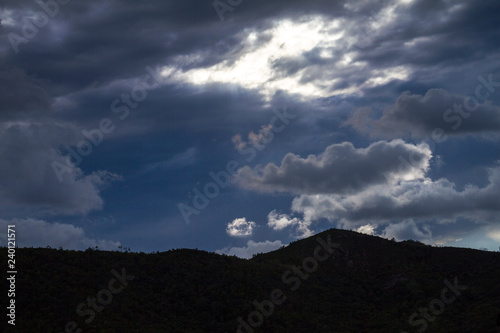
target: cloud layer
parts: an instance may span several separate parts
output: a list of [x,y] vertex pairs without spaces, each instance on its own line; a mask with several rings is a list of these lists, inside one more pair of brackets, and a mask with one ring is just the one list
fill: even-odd
[[345,227],[359,227],[367,222],[378,223],[387,223],[412,218],[420,220],[431,220],[443,222],[455,221],[459,217],[465,217],[474,221],[496,222],[500,214],[500,205],[498,205],[498,194],[500,190],[500,167],[489,169],[489,184],[483,187],[468,185],[461,191],[457,189],[455,184],[446,179],[439,179],[433,182],[430,178],[408,181],[402,181],[396,185],[378,185],[349,196],[333,195],[302,195],[293,199],[292,210],[297,213],[303,213],[305,219],[313,221],[323,219],[337,222]]

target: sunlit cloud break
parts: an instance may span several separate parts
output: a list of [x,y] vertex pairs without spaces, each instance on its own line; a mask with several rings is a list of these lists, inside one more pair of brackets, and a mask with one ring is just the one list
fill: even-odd
[[[405,80],[411,72],[409,67],[403,66],[388,67],[380,69],[369,69],[364,61],[354,59],[359,51],[351,45],[357,42],[346,34],[343,19],[334,19],[320,15],[312,15],[291,19],[283,19],[272,22],[271,27],[260,31],[255,28],[246,29],[238,35],[241,41],[237,48],[227,53],[227,57],[216,64],[208,67],[196,67],[192,69],[183,70],[186,59],[193,59],[188,63],[194,63],[202,58],[198,53],[177,59],[179,63],[167,66],[163,69],[162,75],[173,83],[189,83],[199,87],[215,83],[241,86],[249,90],[255,90],[267,100],[280,90],[303,99],[326,97],[333,95],[359,93],[361,88],[372,87],[383,85],[394,79]],[[348,71],[369,71],[370,79],[360,84],[352,83],[347,87],[341,88],[339,73]]]

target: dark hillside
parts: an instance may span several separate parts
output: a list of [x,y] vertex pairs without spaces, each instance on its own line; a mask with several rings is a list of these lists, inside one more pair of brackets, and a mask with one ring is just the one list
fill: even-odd
[[[183,249],[154,254],[111,252],[89,250],[82,252],[37,248],[17,249],[16,260],[18,271],[16,285],[16,329],[6,328],[6,320],[2,321],[3,331],[22,332],[97,332],[236,332],[238,325],[245,332],[417,332],[495,332],[497,316],[500,312],[500,253],[457,248],[438,248],[411,241],[397,242],[349,231],[331,229],[315,236],[295,242],[284,248],[246,260],[195,250]],[[337,243],[330,255],[318,241],[318,237],[326,244],[330,236],[330,243]],[[1,260],[7,263],[6,248],[1,248]],[[2,279],[2,290],[8,290],[7,280]],[[248,327],[237,320],[241,316]],[[412,324],[408,321],[414,312]]]

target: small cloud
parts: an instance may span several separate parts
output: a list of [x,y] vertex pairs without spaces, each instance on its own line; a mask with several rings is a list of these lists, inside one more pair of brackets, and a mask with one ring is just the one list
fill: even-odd
[[253,230],[256,226],[256,223],[252,221],[247,221],[246,218],[238,218],[227,224],[226,232],[229,236],[236,237],[240,237],[251,236],[253,232]]
[[253,254],[270,252],[280,248],[284,245],[279,239],[273,242],[269,241],[261,242],[255,242],[252,240],[247,241],[247,246],[240,247],[236,247],[228,248],[229,247],[214,251],[219,254],[234,255],[241,258],[246,259],[250,259]]
[[236,150],[242,150],[246,148],[246,142],[242,140],[242,138],[240,134],[238,134],[232,137],[232,141]]
[[296,226],[297,228],[299,238],[303,238],[310,237],[313,233],[309,228],[311,224],[311,221],[306,219],[300,219],[295,217],[293,218],[286,214],[280,214],[273,210],[268,215],[268,226],[274,230],[282,230],[288,227]]
[[369,235],[376,235],[375,228],[376,230],[377,226],[376,224],[374,225],[369,224],[362,226],[355,230],[357,231],[357,232]]
[[268,214],[268,226],[275,230],[281,230],[287,227],[299,224],[299,220],[296,218],[291,218],[286,214],[278,214],[275,209]]
[[234,145],[235,149],[240,151],[247,148],[252,146],[255,147],[266,145],[268,143],[273,139],[272,124],[268,124],[262,126],[258,133],[254,133],[252,130],[248,135],[249,141],[244,141],[239,133],[231,138]]

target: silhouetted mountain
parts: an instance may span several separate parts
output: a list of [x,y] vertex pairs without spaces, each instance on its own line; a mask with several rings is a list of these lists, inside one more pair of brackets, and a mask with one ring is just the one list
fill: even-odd
[[[500,253],[449,247],[432,247],[414,241],[396,242],[350,231],[331,229],[315,236],[294,242],[287,247],[246,260],[197,250],[182,249],[152,254],[97,251],[72,251],[38,248],[16,249],[16,327],[7,325],[8,317],[4,317],[2,331],[11,332],[92,332],[236,332],[239,326],[240,332],[433,332],[496,332],[500,305]],[[7,264],[7,249],[0,248],[1,260]],[[9,282],[4,278],[1,283],[2,293],[7,293]]]

